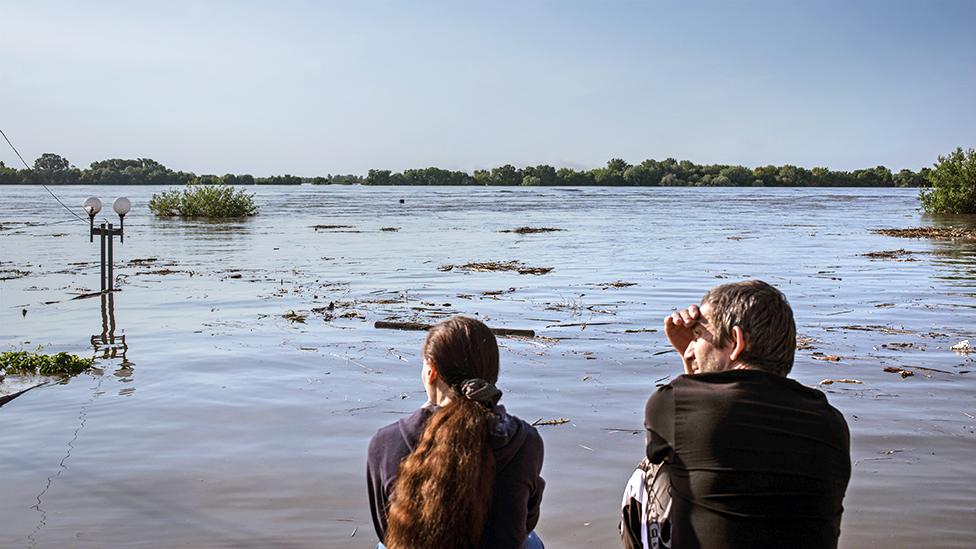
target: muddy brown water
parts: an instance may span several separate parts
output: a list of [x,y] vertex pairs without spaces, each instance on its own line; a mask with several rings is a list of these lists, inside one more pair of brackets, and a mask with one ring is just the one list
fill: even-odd
[[[115,335],[126,335],[126,358],[100,359],[96,373],[30,391],[0,408],[0,547],[372,547],[375,543],[365,493],[364,456],[370,434],[423,403],[418,356],[423,333],[373,329],[374,320],[432,322],[454,312],[477,316],[494,326],[536,330],[536,340],[503,338],[501,387],[509,410],[529,421],[567,418],[569,423],[539,427],[546,442],[546,489],[538,531],[550,547],[614,547],[621,488],[642,451],[641,416],[645,400],[658,384],[679,373],[679,360],[668,349],[659,325],[671,308],[696,302],[711,285],[755,276],[776,284],[790,298],[808,348],[798,351],[793,377],[810,386],[829,378],[861,381],[820,386],[852,426],[854,468],[842,526],[843,547],[970,547],[976,533],[976,356],[951,352],[950,346],[976,336],[976,242],[891,238],[869,230],[967,222],[922,217],[914,189],[501,189],[319,187],[254,187],[262,213],[253,219],[223,223],[151,218],[145,207],[153,188],[55,188],[73,206],[94,193],[106,203],[123,194],[133,199],[124,244],[116,247],[119,290],[114,296]],[[90,337],[103,331],[100,298],[70,299],[98,288],[98,244],[38,187],[0,187],[0,347],[94,355]],[[511,261],[552,271],[542,275],[441,269],[447,265]],[[527,226],[564,229],[535,235],[500,232]],[[345,225],[351,228],[313,229],[313,225]],[[905,378],[885,366],[914,371]]]

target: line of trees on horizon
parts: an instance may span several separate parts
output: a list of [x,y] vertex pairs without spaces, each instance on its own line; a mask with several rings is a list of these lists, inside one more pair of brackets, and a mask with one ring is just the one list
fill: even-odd
[[895,173],[883,166],[849,171],[836,171],[821,167],[809,169],[792,165],[775,166],[771,165],[749,168],[737,165],[702,165],[668,158],[662,161],[649,159],[635,165],[618,158],[610,159],[605,167],[582,170],[545,165],[518,167],[506,165],[488,170],[475,170],[472,174],[433,167],[398,171],[372,169],[364,176],[350,174],[313,177],[299,177],[290,174],[258,178],[248,174],[203,175],[173,170],[152,159],[111,159],[93,162],[88,169],[79,169],[58,154],[45,153],[34,162],[33,170],[9,168],[0,161],[0,184],[99,185],[184,185],[188,184],[265,185],[320,184],[494,186],[715,186],[836,187],[929,187],[930,168],[922,168],[918,173],[906,168]]

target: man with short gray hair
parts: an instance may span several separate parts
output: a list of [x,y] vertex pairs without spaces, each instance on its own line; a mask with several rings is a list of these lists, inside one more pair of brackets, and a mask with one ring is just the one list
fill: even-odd
[[622,542],[626,548],[770,547],[807,548],[837,548],[844,498],[851,471],[848,427],[841,413],[831,406],[823,393],[786,378],[793,366],[796,332],[792,310],[784,294],[765,282],[754,280],[714,287],[698,304],[673,313],[665,319],[665,335],[681,356],[685,373],[659,389],[648,400],[645,411],[646,457],[630,479],[623,498]]

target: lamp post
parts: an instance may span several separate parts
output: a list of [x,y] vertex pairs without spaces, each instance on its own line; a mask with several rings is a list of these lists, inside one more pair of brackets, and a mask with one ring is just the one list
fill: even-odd
[[113,203],[113,209],[119,216],[119,227],[115,229],[111,223],[102,223],[97,229],[94,225],[94,218],[101,211],[102,203],[97,197],[89,197],[83,204],[84,209],[88,213],[90,221],[90,242],[93,242],[96,234],[100,235],[101,253],[101,293],[113,291],[114,287],[113,263],[114,245],[114,236],[120,236],[120,243],[124,242],[123,228],[125,215],[131,210],[131,202],[126,197],[119,197]]

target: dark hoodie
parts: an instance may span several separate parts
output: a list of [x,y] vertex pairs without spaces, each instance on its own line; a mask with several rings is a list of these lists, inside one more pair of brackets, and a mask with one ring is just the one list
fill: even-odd
[[[503,406],[497,406],[495,411],[499,418],[490,440],[496,459],[496,475],[491,505],[481,547],[515,549],[521,547],[538,522],[540,505],[545,483],[540,474],[543,461],[543,442],[536,429],[521,419],[506,413]],[[378,430],[371,440],[368,448],[367,475],[368,492],[374,527],[380,540],[384,541],[387,525],[387,508],[393,486],[398,474],[400,463],[415,447],[428,420],[438,408],[429,403],[409,416]]]

